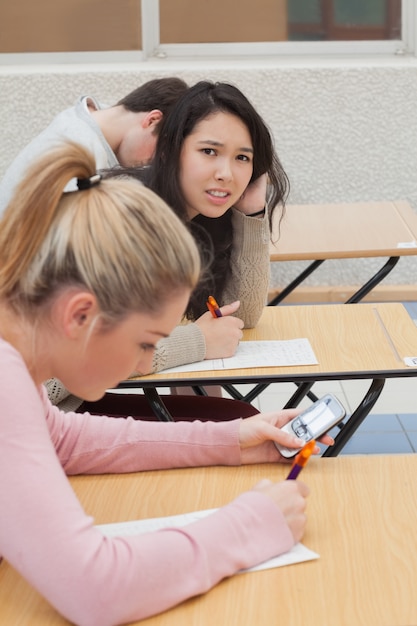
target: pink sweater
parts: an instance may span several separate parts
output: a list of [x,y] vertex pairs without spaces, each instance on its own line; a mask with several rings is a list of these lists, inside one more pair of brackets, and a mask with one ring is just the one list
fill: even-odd
[[165,423],[105,418],[87,414],[63,413],[51,405],[44,389],[35,386],[19,353],[0,338],[0,553],[65,617],[79,626],[111,626],[138,620],[167,609],[189,597],[206,592],[221,579],[292,548],[293,539],[280,511],[269,497],[257,492],[247,492],[206,518],[179,529],[167,529],[146,535],[107,538],[94,526],[94,520],[85,514],[65,474],[124,472],[176,467],[211,465],[237,465],[241,462],[238,438],[239,420],[221,423]]

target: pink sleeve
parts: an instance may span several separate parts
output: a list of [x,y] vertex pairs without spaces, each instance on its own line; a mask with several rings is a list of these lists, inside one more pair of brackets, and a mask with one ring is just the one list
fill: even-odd
[[50,403],[45,390],[41,390],[50,434],[61,463],[67,474],[92,473],[117,473],[155,469],[192,466],[215,465],[237,465],[241,463],[239,441],[239,420],[220,422],[184,422],[170,423],[141,421],[130,418],[112,418],[81,413],[64,413]]
[[[34,386],[19,356],[0,342],[0,503],[0,553],[66,618],[81,626],[112,626],[140,619],[164,610],[191,596],[205,592],[223,578],[289,549],[294,543],[280,511],[269,498],[258,492],[247,492],[212,515],[180,529],[168,529],[147,535],[112,538],[104,537],[83,510],[66,477],[60,461],[76,472],[85,465],[93,471],[95,454],[101,459],[97,462],[99,471],[118,471],[125,463],[111,454],[110,436],[125,429],[120,421],[105,434],[102,447],[100,432],[103,422],[96,421],[96,441],[92,442],[93,430],[85,416],[80,421],[75,439],[71,440],[67,420],[54,410],[45,421],[45,399]],[[221,454],[233,454],[236,461],[235,443],[228,442],[220,453],[210,449],[219,445],[226,431],[208,429],[194,440],[190,432],[181,452],[169,451],[173,463],[194,459],[222,461]],[[152,429],[126,424],[127,435],[120,434],[115,444],[120,455],[127,454],[127,464],[133,464],[143,456],[145,464],[151,465]],[[156,437],[156,459],[163,458],[167,441],[169,450],[177,445],[173,433],[164,438],[161,428]],[[205,436],[206,451],[199,451]]]

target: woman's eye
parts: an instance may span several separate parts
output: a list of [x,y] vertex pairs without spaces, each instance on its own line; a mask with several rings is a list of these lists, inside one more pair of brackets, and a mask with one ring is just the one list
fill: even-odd
[[210,148],[203,148],[202,151],[203,153],[211,156],[216,154],[214,149]]
[[154,344],[150,344],[142,343],[144,344],[140,344],[140,349],[144,351],[145,352],[153,351],[155,350],[155,346]]
[[242,154],[237,157],[239,161],[240,160],[247,162],[250,162],[250,157],[244,154]]

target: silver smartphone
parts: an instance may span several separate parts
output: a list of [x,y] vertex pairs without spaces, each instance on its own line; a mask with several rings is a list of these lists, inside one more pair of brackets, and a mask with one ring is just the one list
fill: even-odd
[[[346,412],[343,406],[336,397],[331,394],[327,394],[315,402],[311,406],[280,429],[303,439],[306,443],[312,439],[316,439],[328,431],[345,417]],[[277,443],[274,443],[283,457],[290,458],[296,455],[299,451],[299,449],[286,448]]]

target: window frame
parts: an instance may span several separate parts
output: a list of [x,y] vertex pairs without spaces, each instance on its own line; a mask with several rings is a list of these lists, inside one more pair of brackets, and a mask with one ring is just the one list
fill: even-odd
[[318,41],[304,42],[296,41],[274,42],[258,42],[193,44],[161,44],[159,33],[159,0],[141,0],[142,34],[142,49],[135,51],[116,51],[41,53],[0,53],[0,65],[33,64],[103,63],[108,64],[147,62],[154,59],[187,61],[194,59],[215,58],[254,59],[263,57],[277,59],[285,57],[326,57],[339,56],[354,57],[360,55],[417,56],[416,42],[417,38],[417,3],[413,0],[402,0],[401,6],[402,16],[402,38],[397,40],[351,41]]

